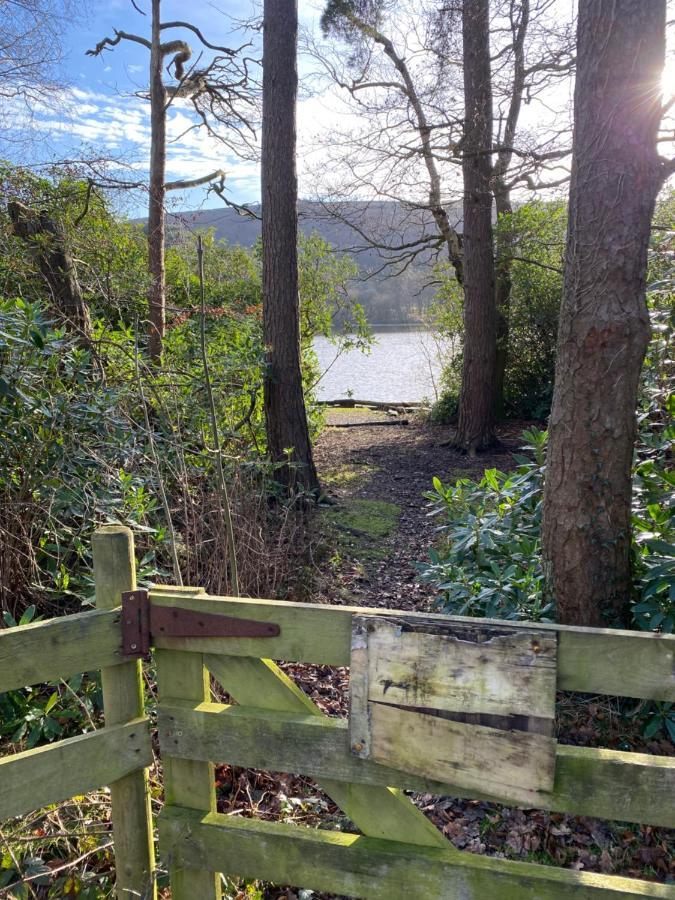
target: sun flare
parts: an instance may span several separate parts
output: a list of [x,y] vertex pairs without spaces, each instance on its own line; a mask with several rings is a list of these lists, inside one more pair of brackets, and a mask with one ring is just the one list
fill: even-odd
[[675,95],[675,56],[671,54],[666,60],[662,75],[661,81],[664,98],[668,98]]

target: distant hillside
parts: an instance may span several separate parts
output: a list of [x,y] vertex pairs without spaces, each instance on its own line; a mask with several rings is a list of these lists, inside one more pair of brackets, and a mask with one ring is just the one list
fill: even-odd
[[[431,280],[434,259],[429,252],[422,253],[403,273],[391,276],[396,267],[380,272],[385,261],[380,253],[372,248],[364,250],[364,239],[346,222],[351,222],[363,233],[383,244],[391,245],[408,243],[425,233],[433,233],[434,229],[430,214],[417,210],[410,211],[398,203],[381,201],[365,203],[352,202],[340,205],[339,214],[345,221],[341,221],[318,203],[301,201],[299,205],[299,225],[305,234],[317,232],[338,250],[352,254],[361,268],[362,278],[353,284],[351,290],[365,308],[369,321],[374,324],[404,324],[418,322],[421,314],[433,298],[434,290],[426,285]],[[252,246],[260,235],[261,225],[259,220],[239,215],[234,209],[219,208],[167,214],[168,229],[184,227],[205,229],[214,228],[217,237],[233,244]],[[461,209],[450,209],[451,220],[461,231]],[[260,206],[253,206],[253,211],[259,214]]]

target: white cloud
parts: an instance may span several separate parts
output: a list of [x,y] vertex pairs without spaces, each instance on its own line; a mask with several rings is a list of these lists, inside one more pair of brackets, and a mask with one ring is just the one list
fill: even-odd
[[[149,104],[134,95],[110,95],[80,87],[70,90],[57,111],[43,104],[37,111],[35,126],[59,145],[67,145],[67,154],[75,153],[78,144],[86,144],[102,155],[108,154],[125,161],[132,170],[147,173],[151,138]],[[169,110],[167,125],[167,178],[171,180],[198,178],[217,169],[224,169],[229,190],[238,201],[254,200],[259,194],[259,171],[256,162],[240,159],[219,141],[201,129],[191,128],[196,123],[184,106],[172,105]]]

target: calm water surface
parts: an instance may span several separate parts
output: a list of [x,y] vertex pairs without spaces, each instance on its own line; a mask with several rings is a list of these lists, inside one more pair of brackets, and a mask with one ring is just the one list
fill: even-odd
[[368,354],[355,350],[343,354],[336,359],[336,347],[323,337],[316,338],[314,346],[324,375],[318,385],[318,399],[337,399],[352,396],[358,399],[397,402],[435,401],[439,389],[441,369],[450,357],[450,347],[429,331],[407,328],[374,329],[375,342]]

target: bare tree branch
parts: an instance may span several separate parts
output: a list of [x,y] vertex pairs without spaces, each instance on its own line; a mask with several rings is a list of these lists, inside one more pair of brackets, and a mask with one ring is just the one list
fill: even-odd
[[169,191],[180,190],[185,190],[204,185],[219,180],[220,185],[224,187],[225,174],[223,170],[218,169],[212,172],[207,175],[191,179],[178,180],[165,183],[165,190]]
[[106,49],[110,49],[117,45],[123,40],[134,42],[142,45],[151,50],[152,45],[150,41],[138,35],[132,34],[122,31],[114,30],[115,38],[106,37],[99,42],[93,50],[87,50],[86,55],[94,57],[101,55]]
[[184,28],[193,32],[199,39],[204,46],[208,48],[225,54],[229,56],[234,57],[240,53],[243,47],[250,46],[248,43],[235,50],[221,46],[212,44],[205,38],[200,30],[192,24],[184,21],[173,21],[161,23],[160,28],[163,30],[174,28]]

